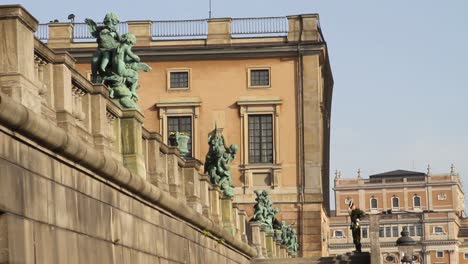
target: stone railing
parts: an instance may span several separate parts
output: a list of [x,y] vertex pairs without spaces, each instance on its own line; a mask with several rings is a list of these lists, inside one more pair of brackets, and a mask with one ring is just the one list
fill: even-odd
[[[7,40],[9,49],[0,49],[0,57],[5,59],[0,64],[0,125],[13,133],[17,133],[57,156],[65,159],[103,178],[115,188],[129,193],[135,198],[149,203],[182,221],[188,223],[220,243],[224,244],[249,258],[262,257],[288,257],[288,251],[275,242],[272,235],[254,223],[248,226],[246,212],[232,205],[232,198],[223,197],[221,190],[210,183],[208,175],[201,173],[202,162],[195,160],[186,160],[182,158],[177,148],[167,146],[158,133],[145,130],[142,125],[144,118],[140,111],[134,110],[122,109],[109,98],[106,86],[91,83],[75,69],[75,60],[69,53],[55,51],[33,36],[39,23],[21,6],[0,6],[0,20],[4,29],[10,25],[21,25],[21,31],[15,27],[7,28],[7,34],[17,34],[15,38],[6,36],[0,42]],[[60,34],[51,33],[50,38]]]

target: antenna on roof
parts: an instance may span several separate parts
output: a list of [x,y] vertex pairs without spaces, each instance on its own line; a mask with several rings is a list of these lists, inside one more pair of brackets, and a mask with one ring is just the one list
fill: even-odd
[[213,0],[209,0],[209,19],[213,18],[212,17],[212,10],[211,5],[212,7],[211,2]]

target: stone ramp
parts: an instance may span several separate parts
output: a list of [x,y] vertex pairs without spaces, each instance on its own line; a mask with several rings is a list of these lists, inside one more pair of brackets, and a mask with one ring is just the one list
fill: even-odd
[[321,257],[299,258],[294,258],[272,259],[257,259],[250,262],[253,264],[370,264],[370,254],[366,252],[358,255],[349,253],[344,255],[329,257]]

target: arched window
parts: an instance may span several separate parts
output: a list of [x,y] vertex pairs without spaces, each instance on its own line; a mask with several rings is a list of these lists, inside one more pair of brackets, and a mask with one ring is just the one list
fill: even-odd
[[421,206],[421,198],[419,196],[415,195],[413,198],[413,207],[416,208],[420,208]]
[[378,207],[378,202],[376,198],[372,197],[370,200],[370,208],[373,209],[377,209]]
[[399,198],[394,195],[392,198],[392,209],[395,210],[399,210]]

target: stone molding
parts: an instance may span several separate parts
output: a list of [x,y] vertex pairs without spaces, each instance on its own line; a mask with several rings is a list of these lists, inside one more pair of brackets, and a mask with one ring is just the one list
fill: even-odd
[[5,94],[0,92],[0,120],[1,124],[13,131],[25,136],[57,154],[63,156],[92,171],[154,204],[161,207],[202,230],[205,230],[216,236],[223,238],[226,244],[231,246],[250,257],[256,257],[256,250],[239,240],[221,227],[215,224],[208,219],[189,207],[185,202],[171,197],[169,193],[164,192],[141,177],[132,173],[129,169],[125,168],[121,162],[111,157],[107,157],[97,150],[89,147],[82,140],[71,136],[51,122],[43,118],[22,105],[14,101]]

